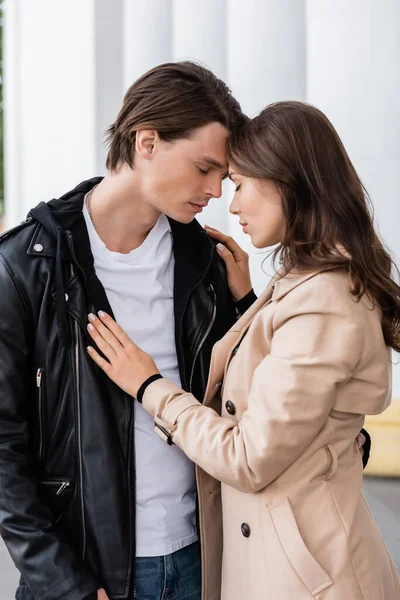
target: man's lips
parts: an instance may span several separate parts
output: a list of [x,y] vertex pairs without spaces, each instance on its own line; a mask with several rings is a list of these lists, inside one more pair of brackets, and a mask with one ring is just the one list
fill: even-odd
[[208,203],[195,203],[191,202],[189,203],[196,211],[201,212],[206,206],[207,208]]

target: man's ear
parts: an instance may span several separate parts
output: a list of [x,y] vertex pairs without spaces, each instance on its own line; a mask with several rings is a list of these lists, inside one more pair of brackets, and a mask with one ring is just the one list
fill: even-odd
[[154,154],[155,149],[159,141],[159,136],[157,131],[153,130],[140,130],[136,132],[136,136],[135,149],[137,155],[146,160],[150,160]]

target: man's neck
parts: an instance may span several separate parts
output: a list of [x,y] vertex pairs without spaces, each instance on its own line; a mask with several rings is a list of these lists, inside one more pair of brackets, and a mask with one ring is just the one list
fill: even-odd
[[140,195],[140,191],[136,191],[132,182],[132,173],[124,169],[115,174],[107,174],[103,180],[99,183],[90,195],[89,208],[92,221],[97,233],[103,242],[110,251],[126,254],[140,246],[156,223],[160,215],[158,211],[147,204]]

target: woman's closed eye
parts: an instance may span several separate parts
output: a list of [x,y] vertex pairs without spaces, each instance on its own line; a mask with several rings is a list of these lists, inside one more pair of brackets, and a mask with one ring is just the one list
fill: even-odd
[[235,186],[235,193],[239,191],[241,186],[241,184],[237,184],[239,185]]

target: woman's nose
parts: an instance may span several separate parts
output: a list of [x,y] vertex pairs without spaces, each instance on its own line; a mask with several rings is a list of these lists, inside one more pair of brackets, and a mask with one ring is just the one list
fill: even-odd
[[235,202],[235,196],[232,200],[232,201],[229,208],[230,213],[235,215],[238,214],[238,204],[239,203]]

